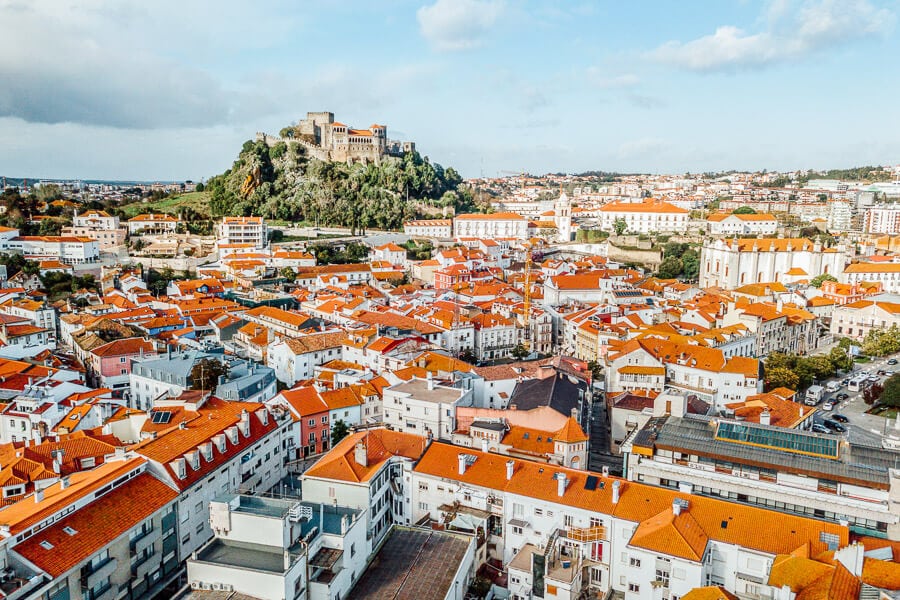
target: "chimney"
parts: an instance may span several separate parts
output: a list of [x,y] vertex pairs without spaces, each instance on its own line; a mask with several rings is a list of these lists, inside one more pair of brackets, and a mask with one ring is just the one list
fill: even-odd
[[565,473],[558,473],[556,476],[558,484],[558,496],[563,497],[566,489],[567,479]]
[[42,490],[36,490],[34,494],[34,499],[35,503],[39,503],[43,501],[44,497],[44,491]]
[[427,388],[430,391],[434,390],[434,383],[433,376],[432,372],[428,371],[426,376]]
[[577,421],[578,421],[578,411],[577,407],[573,407],[570,412],[570,416]]
[[68,475],[63,477],[60,480],[60,490],[63,490],[69,487],[70,479]]
[[466,458],[465,454],[458,454],[458,475],[464,475],[467,466],[466,463]]
[[482,438],[481,441],[481,451],[485,453],[489,452],[489,440],[486,438]]
[[604,465],[603,467],[602,465],[602,476],[604,477],[608,477],[609,475],[609,467]]
[[621,481],[617,480],[613,482],[612,489],[612,500],[613,504],[617,504],[620,498],[620,493]]
[[355,462],[361,466],[366,467],[368,466],[367,454],[367,450],[365,442],[361,440],[355,444],[354,456]]
[[674,499],[672,505],[672,509],[673,515],[677,516],[680,515],[681,511],[681,505],[678,499]]
[[[762,425],[771,425],[771,415],[768,409],[765,409],[760,413],[759,422]],[[802,407],[801,409],[801,417],[802,415]]]
[[506,462],[506,479],[510,481],[512,477],[514,472],[515,462],[512,460],[510,460]]

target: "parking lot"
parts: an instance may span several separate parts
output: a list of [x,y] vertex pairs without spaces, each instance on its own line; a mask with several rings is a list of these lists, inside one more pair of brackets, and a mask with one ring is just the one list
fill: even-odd
[[[900,436],[900,429],[896,429],[896,420],[864,413],[870,408],[863,400],[863,392],[850,392],[844,384],[836,392],[826,394],[817,406],[819,410],[814,418],[814,422],[821,424],[835,414],[844,415],[850,422],[842,424],[848,429],[846,435],[852,443],[881,447],[883,438],[887,435]],[[881,369],[888,373],[878,378],[881,384],[894,372],[900,372],[900,365],[887,365],[889,360],[899,358],[895,355],[872,360],[870,363],[857,364],[852,374],[820,382],[822,387],[833,381],[839,383],[848,378],[868,371],[869,374],[875,374]],[[835,398],[842,393],[850,396],[845,400],[839,401]],[[833,404],[832,410],[827,411],[823,408],[829,403]]]

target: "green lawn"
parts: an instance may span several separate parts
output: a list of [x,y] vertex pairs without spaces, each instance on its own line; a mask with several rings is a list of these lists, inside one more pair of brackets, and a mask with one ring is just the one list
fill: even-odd
[[178,212],[178,208],[184,206],[190,206],[200,213],[208,215],[208,204],[210,197],[210,192],[202,191],[204,192],[191,192],[173,196],[157,201],[137,202],[122,206],[122,210],[130,217],[149,212],[175,214]]
[[876,407],[869,409],[866,413],[876,415],[884,418],[895,419],[897,415],[899,409],[895,407],[881,406],[876,406]]

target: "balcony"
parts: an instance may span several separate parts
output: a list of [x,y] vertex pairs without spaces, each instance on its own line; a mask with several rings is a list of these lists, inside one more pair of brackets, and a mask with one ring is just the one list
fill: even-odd
[[148,546],[153,543],[153,539],[149,536],[156,531],[152,526],[151,528],[143,530],[139,533],[140,534],[129,541],[129,547],[132,555],[140,554]]
[[81,584],[83,589],[90,590],[103,580],[108,578],[116,569],[117,565],[117,560],[113,558],[108,558],[92,568],[89,564],[82,569]]
[[572,527],[570,526],[560,532],[564,537],[573,541],[582,542],[587,542],[600,541],[605,539],[605,527],[601,526],[585,527]]

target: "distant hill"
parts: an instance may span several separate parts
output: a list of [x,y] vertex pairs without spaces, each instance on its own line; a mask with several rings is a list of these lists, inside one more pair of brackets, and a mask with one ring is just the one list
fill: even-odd
[[472,212],[475,208],[472,192],[463,182],[458,172],[422,158],[417,152],[408,152],[402,157],[385,157],[380,164],[325,162],[308,156],[302,145],[280,142],[271,147],[263,141],[247,141],[230,169],[208,180],[205,190],[210,193],[209,210],[213,216],[255,216],[297,222],[317,223],[323,226],[340,226],[363,230],[367,228],[400,229],[404,220],[426,213],[431,214],[447,207],[456,212]]

